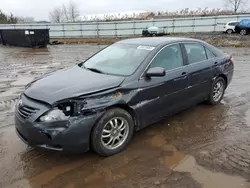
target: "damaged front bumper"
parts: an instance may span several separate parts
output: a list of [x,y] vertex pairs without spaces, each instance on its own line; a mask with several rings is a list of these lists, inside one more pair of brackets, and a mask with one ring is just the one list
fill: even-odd
[[91,130],[95,123],[102,114],[94,114],[87,117],[81,117],[75,118],[69,121],[54,122],[46,123],[38,122],[34,123],[27,121],[23,121],[16,113],[15,119],[16,131],[21,140],[27,144],[27,145],[60,151],[67,151],[86,152],[89,148],[89,142],[90,138]]
[[23,102],[31,106],[35,104],[29,104],[30,103],[37,103],[35,105],[40,105],[37,112],[27,118],[20,116],[20,112],[18,111],[18,107],[16,107],[15,116],[15,125],[17,134],[23,142],[31,146],[44,148],[52,150],[62,151],[77,152],[86,152],[89,148],[89,143],[91,131],[94,125],[98,119],[102,116],[104,112],[99,111],[91,114],[85,115],[80,115],[76,117],[72,117],[67,120],[63,121],[47,122],[40,122],[36,119],[44,113],[44,112],[49,110],[49,108],[43,105],[24,97]]

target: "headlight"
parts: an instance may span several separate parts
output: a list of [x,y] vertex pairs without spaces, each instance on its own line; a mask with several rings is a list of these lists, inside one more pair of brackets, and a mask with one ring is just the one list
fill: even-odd
[[57,109],[54,109],[50,111],[44,115],[40,117],[40,121],[43,122],[61,121],[68,120],[69,118],[69,116],[66,116],[62,110],[55,108]]
[[23,93],[21,93],[18,97],[15,104],[17,106],[21,104],[22,104],[22,97]]

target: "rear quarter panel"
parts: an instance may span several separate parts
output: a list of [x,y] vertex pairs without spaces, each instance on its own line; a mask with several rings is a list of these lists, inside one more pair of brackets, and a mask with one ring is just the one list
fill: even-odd
[[219,65],[215,66],[214,73],[214,79],[215,79],[219,76],[224,76],[226,77],[227,87],[230,82],[231,82],[233,74],[234,69],[234,65],[230,60],[231,56],[229,55],[225,55],[222,57],[218,57],[217,60],[218,64]]

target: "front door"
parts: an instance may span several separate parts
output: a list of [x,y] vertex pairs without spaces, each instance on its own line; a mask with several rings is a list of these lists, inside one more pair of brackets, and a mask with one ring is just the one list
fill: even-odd
[[139,95],[141,102],[139,108],[137,111],[141,117],[141,121],[144,126],[148,125],[161,119],[166,116],[171,114],[181,109],[187,101],[186,97],[186,93],[188,85],[188,68],[184,64],[183,56],[180,44],[171,44],[161,49],[159,53],[154,57],[149,66],[148,69],[154,67],[163,67],[166,71],[166,75],[163,77],[153,77],[149,78],[144,76],[139,81],[139,88],[140,90]]

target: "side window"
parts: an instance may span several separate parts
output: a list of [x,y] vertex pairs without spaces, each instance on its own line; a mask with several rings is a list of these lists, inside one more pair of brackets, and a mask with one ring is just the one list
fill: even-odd
[[183,61],[182,52],[179,44],[174,44],[169,46],[168,46],[162,49],[153,60],[150,66],[151,68],[154,67],[161,67],[165,69],[166,71],[169,70],[183,66]]
[[203,46],[199,44],[193,43],[187,43],[185,44],[184,45],[187,53],[189,64],[190,64],[206,60],[207,59],[205,50]]
[[206,48],[205,49],[207,54],[207,58],[210,59],[217,57],[211,52],[211,51]]
[[233,22],[228,24],[231,26],[235,26],[238,25],[239,22]]

